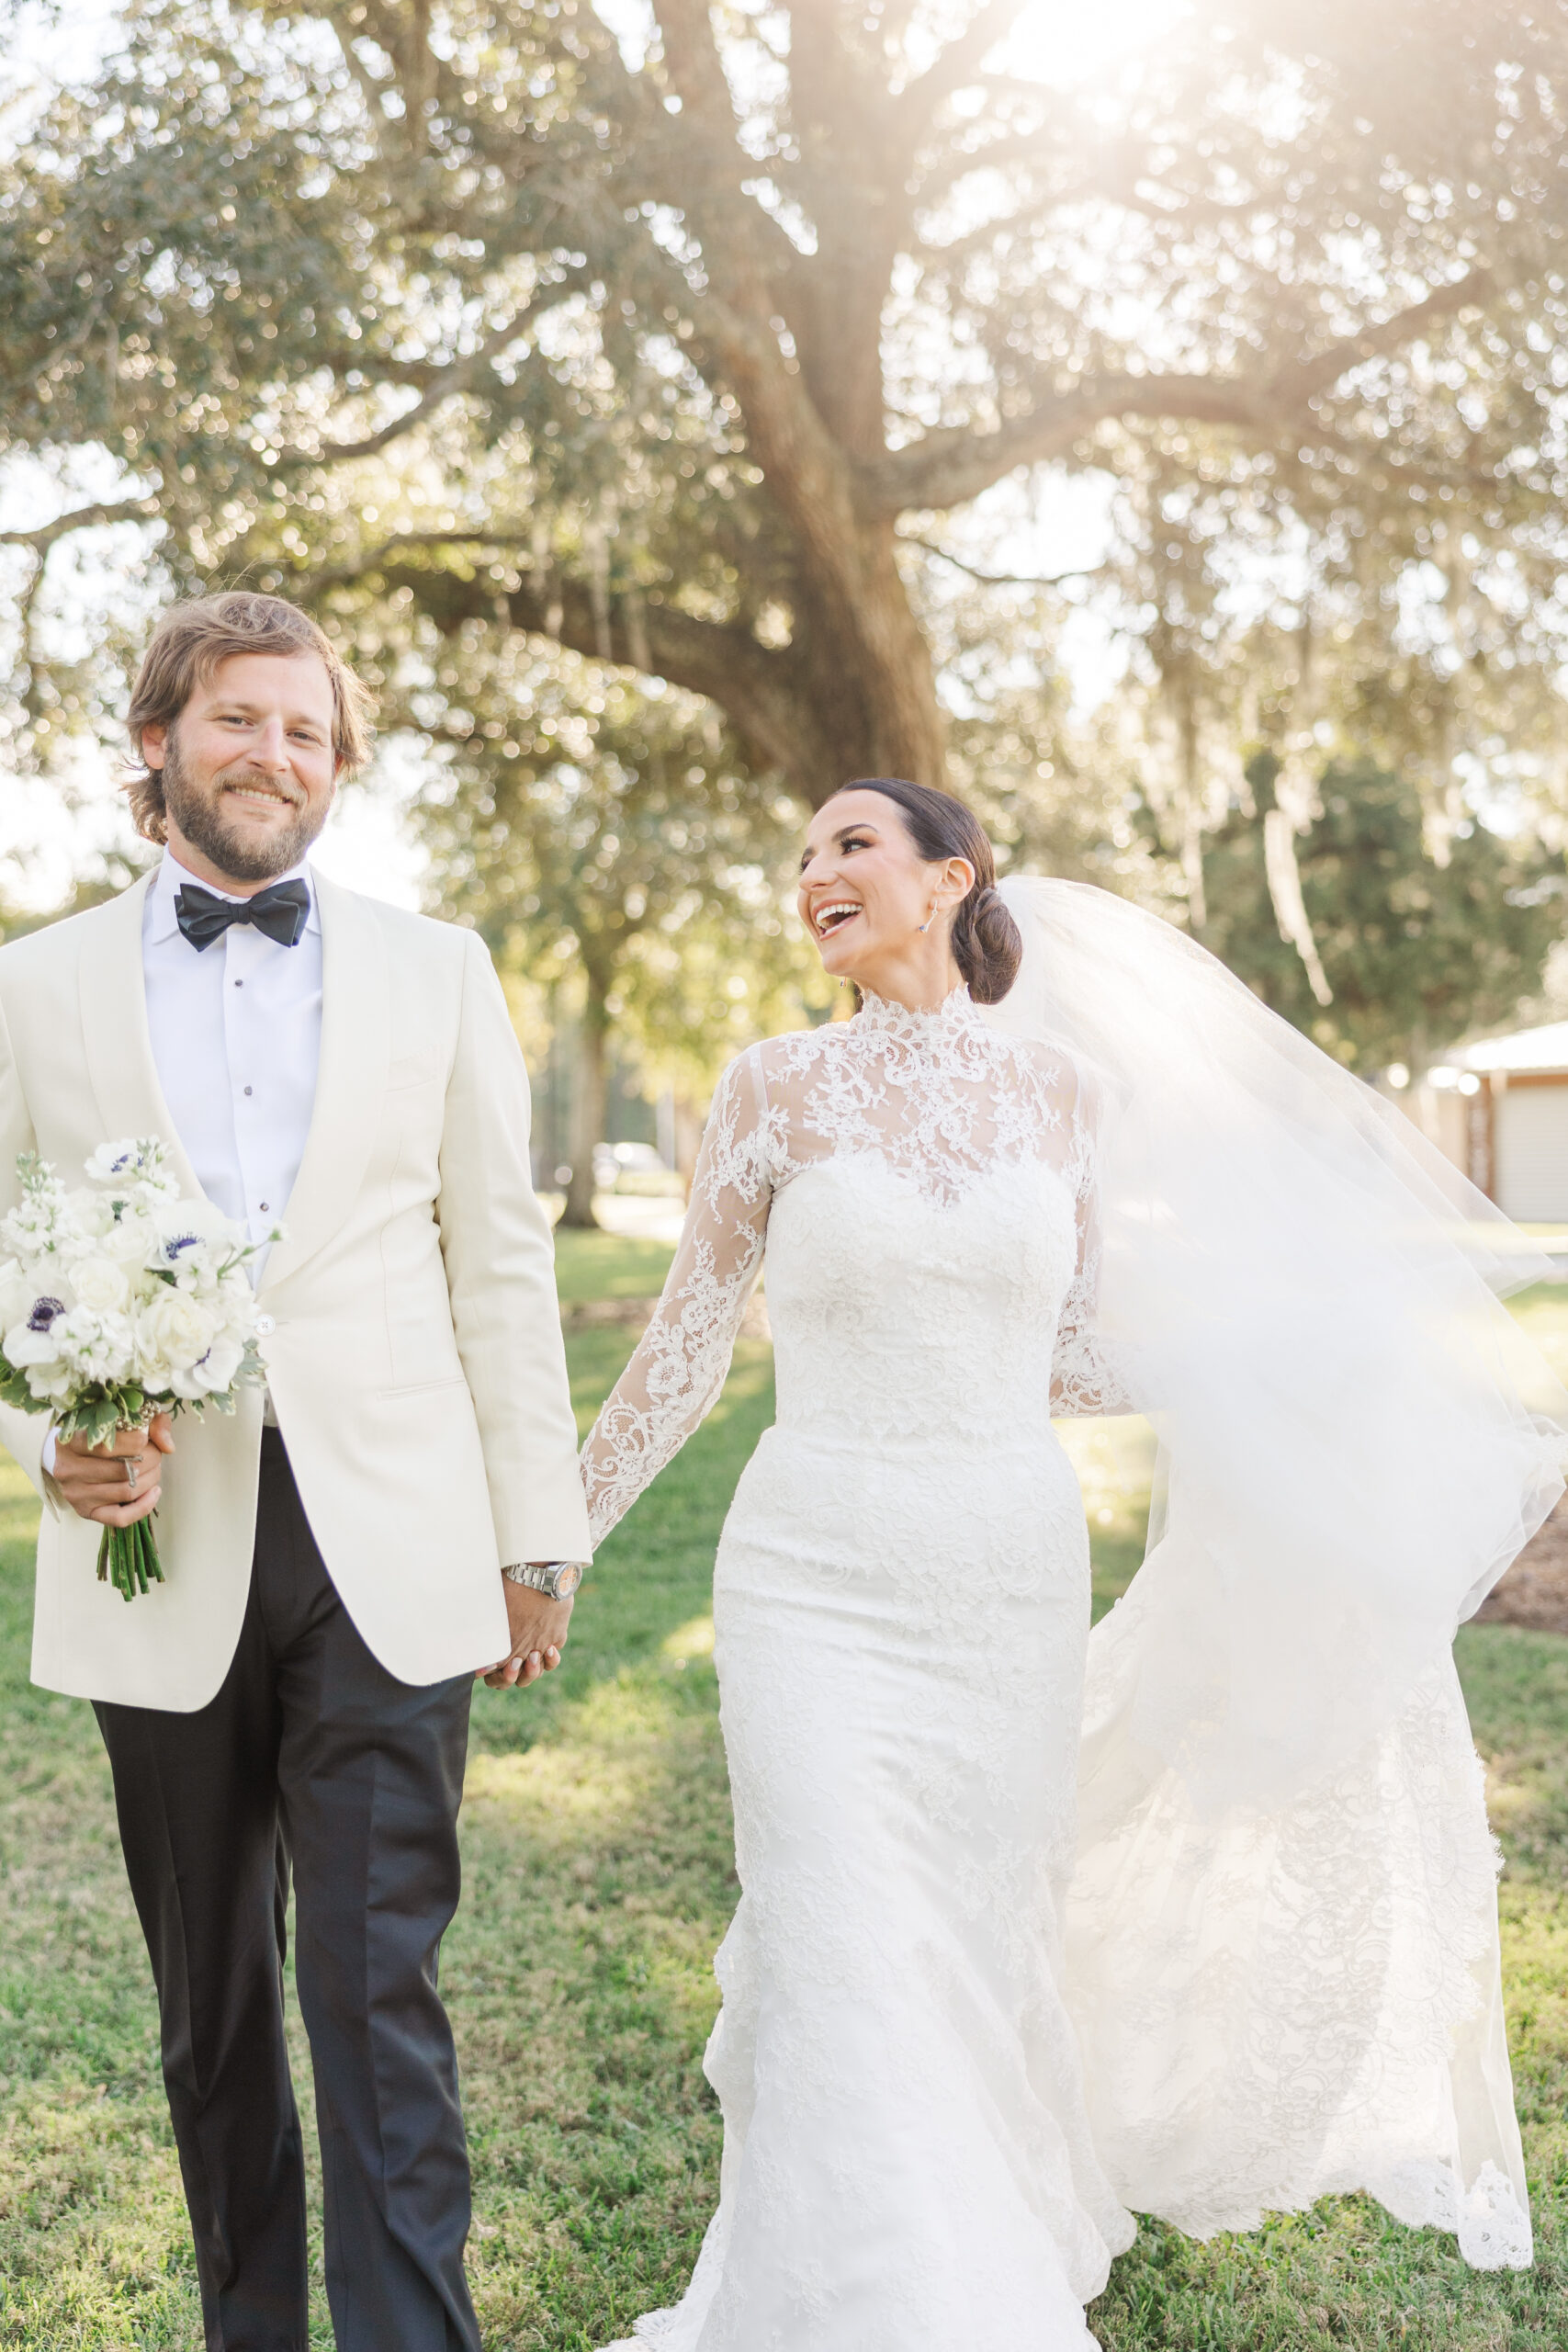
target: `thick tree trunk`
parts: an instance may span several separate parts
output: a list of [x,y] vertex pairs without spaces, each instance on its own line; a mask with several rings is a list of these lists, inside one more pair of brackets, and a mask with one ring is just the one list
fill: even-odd
[[[741,627],[698,620],[672,605],[649,600],[636,618],[623,595],[608,599],[608,646],[615,662],[649,662],[655,673],[711,699],[724,711],[759,772],[775,771],[814,808],[853,775],[899,775],[940,786],[944,779],[944,728],[929,651],[897,568],[893,524],[877,518],[856,522],[852,542],[831,567],[803,568],[788,647],[766,649]],[[543,633],[550,622],[560,642],[592,658],[602,650],[604,620],[581,583],[563,580],[548,592],[526,574],[505,596],[506,616],[520,630]],[[497,598],[490,582],[452,570],[387,565],[383,573],[389,590],[406,589],[445,631],[495,619]]]
[[589,972],[584,1006],[579,1030],[570,1158],[571,1173],[560,1226],[574,1229],[599,1229],[593,1205],[593,1148],[604,1137],[607,1100],[607,1041],[609,1026],[605,988]]

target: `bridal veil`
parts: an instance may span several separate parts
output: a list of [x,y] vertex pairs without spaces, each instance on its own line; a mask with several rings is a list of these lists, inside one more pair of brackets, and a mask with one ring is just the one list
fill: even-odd
[[1263,1006],[1215,959],[1168,924],[1093,887],[1013,876],[1000,887],[1025,938],[1019,981],[990,1015],[1002,1028],[1067,1046],[1094,1101],[1100,1159],[1099,1344],[1160,1441],[1159,1488],[1144,1568],[1091,1640],[1070,1940],[1071,1999],[1082,2040],[1098,2150],[1123,2202],[1202,2235],[1345,2188],[1369,2188],[1403,2220],[1452,2228],[1469,2261],[1489,2267],[1528,2263],[1530,2230],[1498,1993],[1495,1848],[1451,1655],[1452,1637],[1561,1494],[1568,1401],[1498,1296],[1546,1271],[1504,1218],[1404,1119]]

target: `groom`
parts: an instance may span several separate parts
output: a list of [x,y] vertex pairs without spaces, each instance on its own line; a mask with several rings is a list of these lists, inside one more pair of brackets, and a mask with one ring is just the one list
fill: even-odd
[[[321,879],[306,861],[342,776],[366,756],[365,693],[308,616],[277,598],[236,593],[173,610],[152,638],[131,701],[138,824],[166,849],[161,866],[114,901],[0,950],[0,1209],[15,1202],[17,1154],[36,1150],[70,1183],[101,1142],[160,1134],[188,1197],[203,1196],[260,1239],[283,1222],[258,1282],[268,1391],[244,1390],[238,1414],[120,1438],[112,1457],[40,1437],[42,1422],[0,1408],[0,1435],[47,1495],[37,1570],[34,1681],[93,1700],[112,1766],[124,1855],[159,1989],[164,2075],[197,2248],[209,2352],[306,2352],[308,2330],[302,2150],[284,2037],[279,1970],[288,1875],[296,1887],[298,1991],[310,2044],[324,2177],[327,2290],[342,2352],[477,2352],[479,2335],[462,2269],[470,2194],[451,2034],[435,1986],[438,1947],[459,1894],[456,1830],[474,1672],[512,1686],[555,1664],[588,1542],[547,1223],[529,1183],[527,1080],[496,977],[476,935],[398,911]],[[157,1506],[165,1581],[129,1605],[94,1573],[102,1522],[126,1524]]]

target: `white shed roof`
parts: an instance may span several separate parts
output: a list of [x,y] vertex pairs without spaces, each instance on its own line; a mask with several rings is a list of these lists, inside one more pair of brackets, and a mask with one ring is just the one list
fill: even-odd
[[1568,1022],[1559,1022],[1472,1045],[1450,1057],[1457,1066],[1480,1073],[1568,1073]]

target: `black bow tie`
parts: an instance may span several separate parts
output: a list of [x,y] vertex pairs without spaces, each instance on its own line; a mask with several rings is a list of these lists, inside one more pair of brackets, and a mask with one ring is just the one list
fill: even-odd
[[190,883],[181,888],[175,904],[180,933],[200,953],[235,923],[250,923],[278,944],[294,947],[303,934],[310,906],[310,891],[302,880],[296,879],[272,885],[246,900],[228,900]]

